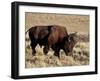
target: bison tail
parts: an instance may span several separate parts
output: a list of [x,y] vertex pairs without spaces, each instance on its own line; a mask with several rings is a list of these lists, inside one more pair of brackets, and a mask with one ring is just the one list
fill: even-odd
[[29,29],[25,32],[26,35],[27,33],[29,30]]

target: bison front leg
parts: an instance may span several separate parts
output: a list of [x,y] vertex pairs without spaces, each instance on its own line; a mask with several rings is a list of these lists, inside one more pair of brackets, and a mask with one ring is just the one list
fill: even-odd
[[68,50],[64,49],[64,51],[66,55],[67,57],[68,55]]
[[55,51],[54,54],[56,56],[59,58],[60,58],[59,51]]
[[44,53],[47,54],[49,50],[49,46],[48,45],[44,47],[43,50]]
[[59,55],[60,49],[59,48],[54,50],[54,55],[58,57],[59,59],[60,57],[60,53]]

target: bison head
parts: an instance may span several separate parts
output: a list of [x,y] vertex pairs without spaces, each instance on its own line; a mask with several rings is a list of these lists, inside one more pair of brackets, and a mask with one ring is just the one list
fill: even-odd
[[78,40],[77,39],[77,32],[69,34],[65,41],[64,48],[67,53],[70,52],[72,52],[73,49]]

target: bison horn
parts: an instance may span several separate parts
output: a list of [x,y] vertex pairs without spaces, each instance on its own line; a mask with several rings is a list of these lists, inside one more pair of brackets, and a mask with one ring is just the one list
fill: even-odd
[[77,32],[73,32],[75,33],[71,33],[73,34],[77,34]]

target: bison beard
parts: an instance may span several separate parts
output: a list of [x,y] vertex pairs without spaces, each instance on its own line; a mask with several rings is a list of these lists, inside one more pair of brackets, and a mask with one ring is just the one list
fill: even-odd
[[[71,35],[68,35],[66,28],[61,26],[55,25],[51,25],[47,26],[38,26],[32,27],[28,30],[29,32],[29,37],[31,41],[31,44],[30,44],[33,51],[32,52],[33,56],[34,56],[36,52],[35,48],[38,43],[41,47],[44,46],[43,51],[46,55],[51,47],[54,51],[54,55],[59,57],[59,53],[60,49],[63,49],[66,54],[67,55],[70,50],[72,50],[75,44],[75,43],[72,42],[74,42],[71,38],[70,40],[70,36],[72,36],[73,39],[74,34],[73,36]],[[73,43],[73,45],[71,44]]]

